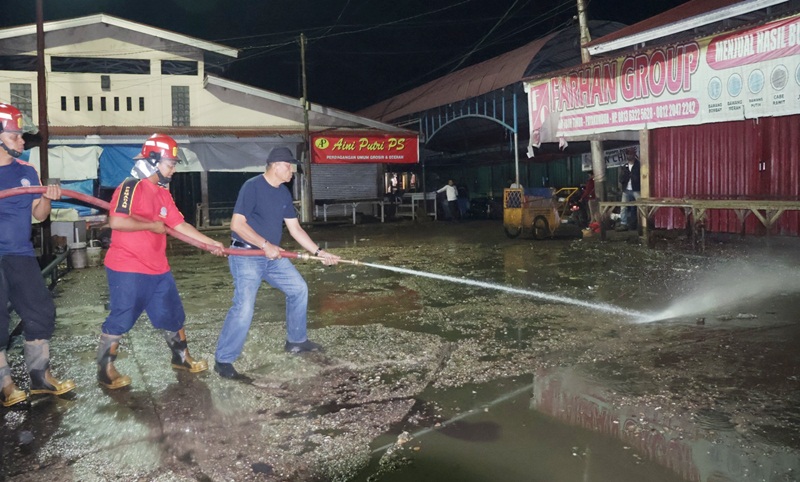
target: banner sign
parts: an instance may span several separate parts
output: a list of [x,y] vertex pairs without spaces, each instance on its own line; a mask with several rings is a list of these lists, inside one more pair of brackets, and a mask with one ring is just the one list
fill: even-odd
[[556,142],[562,139],[616,131],[711,123],[800,113],[800,14],[757,27],[695,40],[594,63],[577,66],[575,70],[556,77],[526,82],[532,145],[537,146],[542,142]]
[[410,164],[419,162],[419,145],[417,136],[412,136],[372,134],[368,135],[312,135],[312,162],[323,164],[378,163],[396,164]]
[[[639,144],[628,147],[604,150],[603,152],[606,168],[617,168],[628,163],[629,158],[639,159]],[[582,171],[588,172],[593,170],[591,153],[582,153],[581,162]]]

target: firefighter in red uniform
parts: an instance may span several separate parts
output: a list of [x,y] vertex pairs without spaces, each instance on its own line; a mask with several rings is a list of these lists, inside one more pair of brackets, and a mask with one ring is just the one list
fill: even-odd
[[121,337],[131,329],[142,312],[146,311],[153,326],[163,331],[167,344],[172,352],[172,367],[194,373],[208,370],[206,361],[195,360],[189,355],[184,327],[185,313],[166,256],[166,227],[214,247],[213,255],[224,256],[224,245],[206,236],[186,222],[174,202],[167,186],[179,162],[177,142],[169,136],[155,133],[144,144],[131,173],[133,177],[126,180],[119,186],[112,197],[108,220],[112,231],[111,245],[105,258],[110,300],[110,313],[103,324],[97,359],[99,383],[109,389],[123,388],[131,383],[130,377],[120,374],[114,367]]

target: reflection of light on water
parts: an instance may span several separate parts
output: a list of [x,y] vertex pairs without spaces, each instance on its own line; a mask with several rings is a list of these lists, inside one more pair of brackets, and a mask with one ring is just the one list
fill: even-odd
[[[462,413],[442,423],[436,428],[431,427],[422,429],[412,434],[411,438],[417,438],[436,430],[440,430],[445,427],[472,415],[485,412],[484,410],[498,404],[515,397],[523,393],[531,391],[534,386],[533,382],[522,387],[505,394],[479,407]],[[395,442],[376,448],[372,452],[373,454],[385,451],[394,446]]]
[[638,322],[644,323],[701,314],[709,314],[726,307],[731,307],[784,293],[800,292],[800,276],[795,267],[773,262],[758,266],[740,264],[725,267],[710,273],[699,281],[692,293],[676,300],[667,308],[661,312],[652,314]]
[[546,300],[584,307],[592,310],[601,311],[641,319],[649,316],[644,313],[631,310],[627,310],[613,305],[597,302],[589,302],[568,297],[550,294],[538,291],[520,289],[493,283],[484,282],[450,276],[436,274],[408,269],[369,263],[360,263],[365,266],[435,279],[485,288],[504,291],[509,293],[533,297]]

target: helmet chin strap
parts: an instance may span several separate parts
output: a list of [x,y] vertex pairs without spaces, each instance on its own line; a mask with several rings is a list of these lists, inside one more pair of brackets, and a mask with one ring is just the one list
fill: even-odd
[[150,164],[155,168],[158,176],[158,180],[157,184],[162,187],[166,188],[170,182],[171,178],[164,176],[158,168],[158,164],[161,160],[159,155],[155,153],[151,153],[149,158],[147,159]]
[[0,142],[0,147],[13,157],[16,158],[20,157],[22,154],[22,152],[14,150],[6,146],[4,143]]
[[162,187],[167,187],[171,180],[171,178],[163,175],[160,170],[157,171],[158,177],[158,185]]

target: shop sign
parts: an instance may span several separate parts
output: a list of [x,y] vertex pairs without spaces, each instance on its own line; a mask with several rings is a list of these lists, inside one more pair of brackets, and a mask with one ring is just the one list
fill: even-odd
[[419,162],[419,145],[417,136],[387,135],[313,135],[312,140],[312,162],[323,164],[378,163],[394,164],[410,164]]
[[800,114],[800,14],[757,27],[685,42],[580,66],[566,74],[527,83],[532,145],[537,146],[542,142],[556,142],[560,139],[627,130],[712,123],[770,116]]

